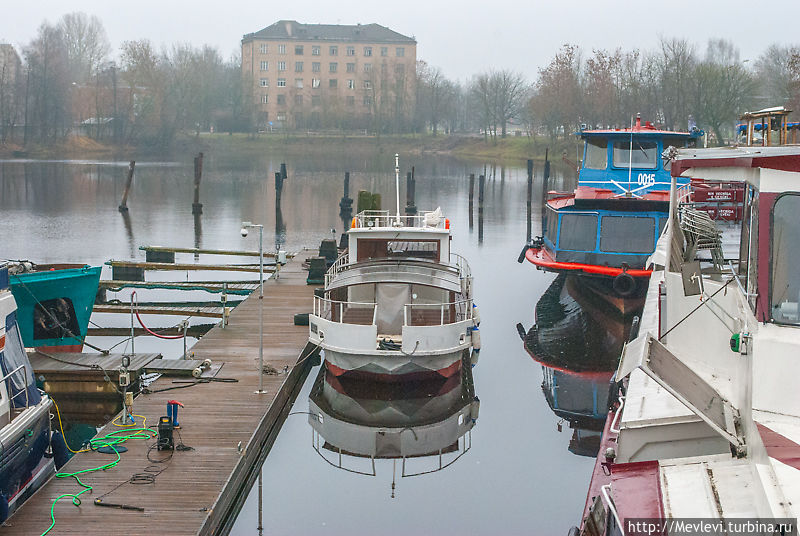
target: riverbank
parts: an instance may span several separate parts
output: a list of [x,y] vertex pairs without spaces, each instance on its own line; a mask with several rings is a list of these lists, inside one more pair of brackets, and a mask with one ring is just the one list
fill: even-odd
[[370,136],[339,133],[290,133],[248,134],[202,133],[198,135],[180,135],[166,154],[151,147],[120,147],[104,144],[85,137],[73,136],[63,142],[50,146],[31,146],[27,148],[14,144],[0,145],[0,158],[64,159],[87,158],[124,160],[200,152],[224,154],[234,157],[243,157],[277,151],[287,154],[320,155],[339,151],[356,154],[399,153],[410,155],[440,155],[483,161],[490,160],[502,163],[519,164],[528,159],[543,160],[545,155],[545,149],[549,147],[551,160],[560,160],[563,151],[573,153],[574,141],[557,140],[554,144],[549,138],[517,136],[494,140],[475,136],[437,135]]

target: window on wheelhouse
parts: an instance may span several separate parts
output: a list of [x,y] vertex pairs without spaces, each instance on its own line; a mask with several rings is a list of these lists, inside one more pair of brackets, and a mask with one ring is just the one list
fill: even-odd
[[757,260],[758,244],[758,205],[759,199],[758,190],[747,184],[744,200],[744,210],[740,238],[738,273],[744,280],[744,284],[748,297],[748,301],[751,309],[755,314],[757,311],[757,270],[758,264]]
[[584,168],[591,169],[607,169],[607,138],[603,137],[597,138],[587,138],[585,146]]
[[788,194],[778,197],[773,209],[772,226],[771,273],[771,307],[773,321],[777,323],[800,325],[800,271],[796,270],[800,262],[800,198],[800,194]]
[[603,216],[601,222],[601,231],[600,250],[605,252],[620,253],[629,253],[648,254],[654,252],[655,230],[655,218],[649,217]]
[[596,248],[597,218],[597,214],[562,214],[558,247],[565,250],[584,251],[594,251]]
[[613,145],[613,166],[618,167],[626,168],[630,165],[632,168],[641,169],[653,169],[657,168],[658,147],[657,142],[637,140],[634,139],[632,143],[633,152],[630,152],[631,144],[630,140],[623,140],[615,141]]
[[545,234],[549,241],[554,245],[555,245],[557,241],[558,231],[558,214],[556,210],[548,206],[546,207]]

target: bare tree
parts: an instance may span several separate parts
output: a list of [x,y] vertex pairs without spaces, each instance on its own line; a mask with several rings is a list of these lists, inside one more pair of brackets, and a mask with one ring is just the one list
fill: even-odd
[[695,107],[696,119],[699,125],[712,131],[719,145],[725,145],[725,131],[732,132],[732,128],[740,113],[744,111],[751,102],[755,85],[752,77],[739,60],[739,52],[731,42],[720,39],[711,39],[704,60],[696,66],[694,72],[697,100]]
[[421,117],[421,123],[430,125],[433,135],[436,136],[440,125],[448,115],[452,107],[455,94],[455,85],[445,77],[441,69],[437,67],[433,67],[422,61],[417,61],[417,88],[418,92],[417,109]]
[[531,114],[549,133],[551,138],[570,133],[573,127],[580,123],[581,97],[582,92],[580,80],[581,66],[581,56],[579,48],[573,45],[565,44],[546,67],[540,70],[534,93],[529,103]]
[[657,81],[659,91],[656,97],[661,106],[663,121],[668,128],[678,129],[685,125],[691,112],[690,107],[691,95],[690,90],[694,68],[697,62],[694,51],[694,46],[685,39],[662,39],[660,41],[660,49],[654,60],[658,77]]
[[787,104],[791,97],[792,83],[792,74],[790,70],[790,62],[793,51],[792,47],[776,44],[772,44],[755,60],[754,69],[758,81],[757,98],[759,107],[767,107]]
[[107,59],[111,49],[107,35],[102,23],[96,15],[89,16],[81,11],[65,14],[60,20],[58,26],[62,34],[68,62],[69,72],[75,82],[86,82],[95,76]]
[[68,133],[71,127],[70,104],[69,99],[72,94],[62,33],[58,27],[44,23],[39,27],[36,37],[23,49],[28,71],[25,106],[25,141],[52,142]]

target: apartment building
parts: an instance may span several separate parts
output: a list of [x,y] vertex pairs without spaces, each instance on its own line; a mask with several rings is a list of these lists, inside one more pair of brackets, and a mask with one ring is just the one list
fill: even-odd
[[373,130],[402,130],[413,114],[416,79],[416,41],[378,24],[349,25],[302,24],[295,21],[282,20],[254,33],[246,34],[242,40],[242,73],[259,128],[365,128]]

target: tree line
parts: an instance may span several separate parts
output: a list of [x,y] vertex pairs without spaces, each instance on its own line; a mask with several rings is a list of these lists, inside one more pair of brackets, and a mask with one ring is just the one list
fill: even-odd
[[[413,111],[402,129],[411,132],[479,134],[494,139],[507,136],[509,128],[528,135],[564,139],[581,126],[625,127],[636,113],[664,128],[684,130],[691,124],[706,130],[719,145],[730,141],[739,113],[761,107],[784,105],[800,112],[800,46],[770,45],[759,57],[743,60],[733,42],[712,38],[703,47],[684,39],[662,38],[654,50],[592,50],[590,54],[574,44],[564,44],[531,81],[515,70],[486,70],[464,82],[448,79],[442,69],[418,60]],[[240,52],[225,58],[215,47],[178,43],[158,48],[148,40],[126,41],[114,55],[100,19],[82,13],[70,13],[53,24],[43,23],[32,40],[21,48],[21,61],[15,65],[7,44],[0,47],[0,143],[47,144],[58,142],[75,132],[109,143],[168,146],[179,132],[221,131],[253,132],[257,127],[253,85],[243,79]],[[389,113],[375,113],[372,127],[375,132],[397,132],[398,126]]]
[[588,55],[578,45],[564,44],[545,67],[539,69],[535,80],[528,81],[522,73],[509,70],[494,70],[478,74],[463,86],[447,80],[438,69],[427,67],[420,70],[418,112],[434,134],[441,128],[458,131],[478,128],[488,137],[506,137],[508,125],[529,135],[544,135],[552,139],[565,138],[581,127],[626,127],[637,113],[663,128],[685,130],[694,125],[708,132],[713,142],[722,145],[731,141],[739,114],[758,108],[782,105],[800,113],[800,46],[772,44],[757,58],[743,60],[733,42],[721,39],[710,39],[703,48],[684,39],[662,38],[654,50],[594,50]]

